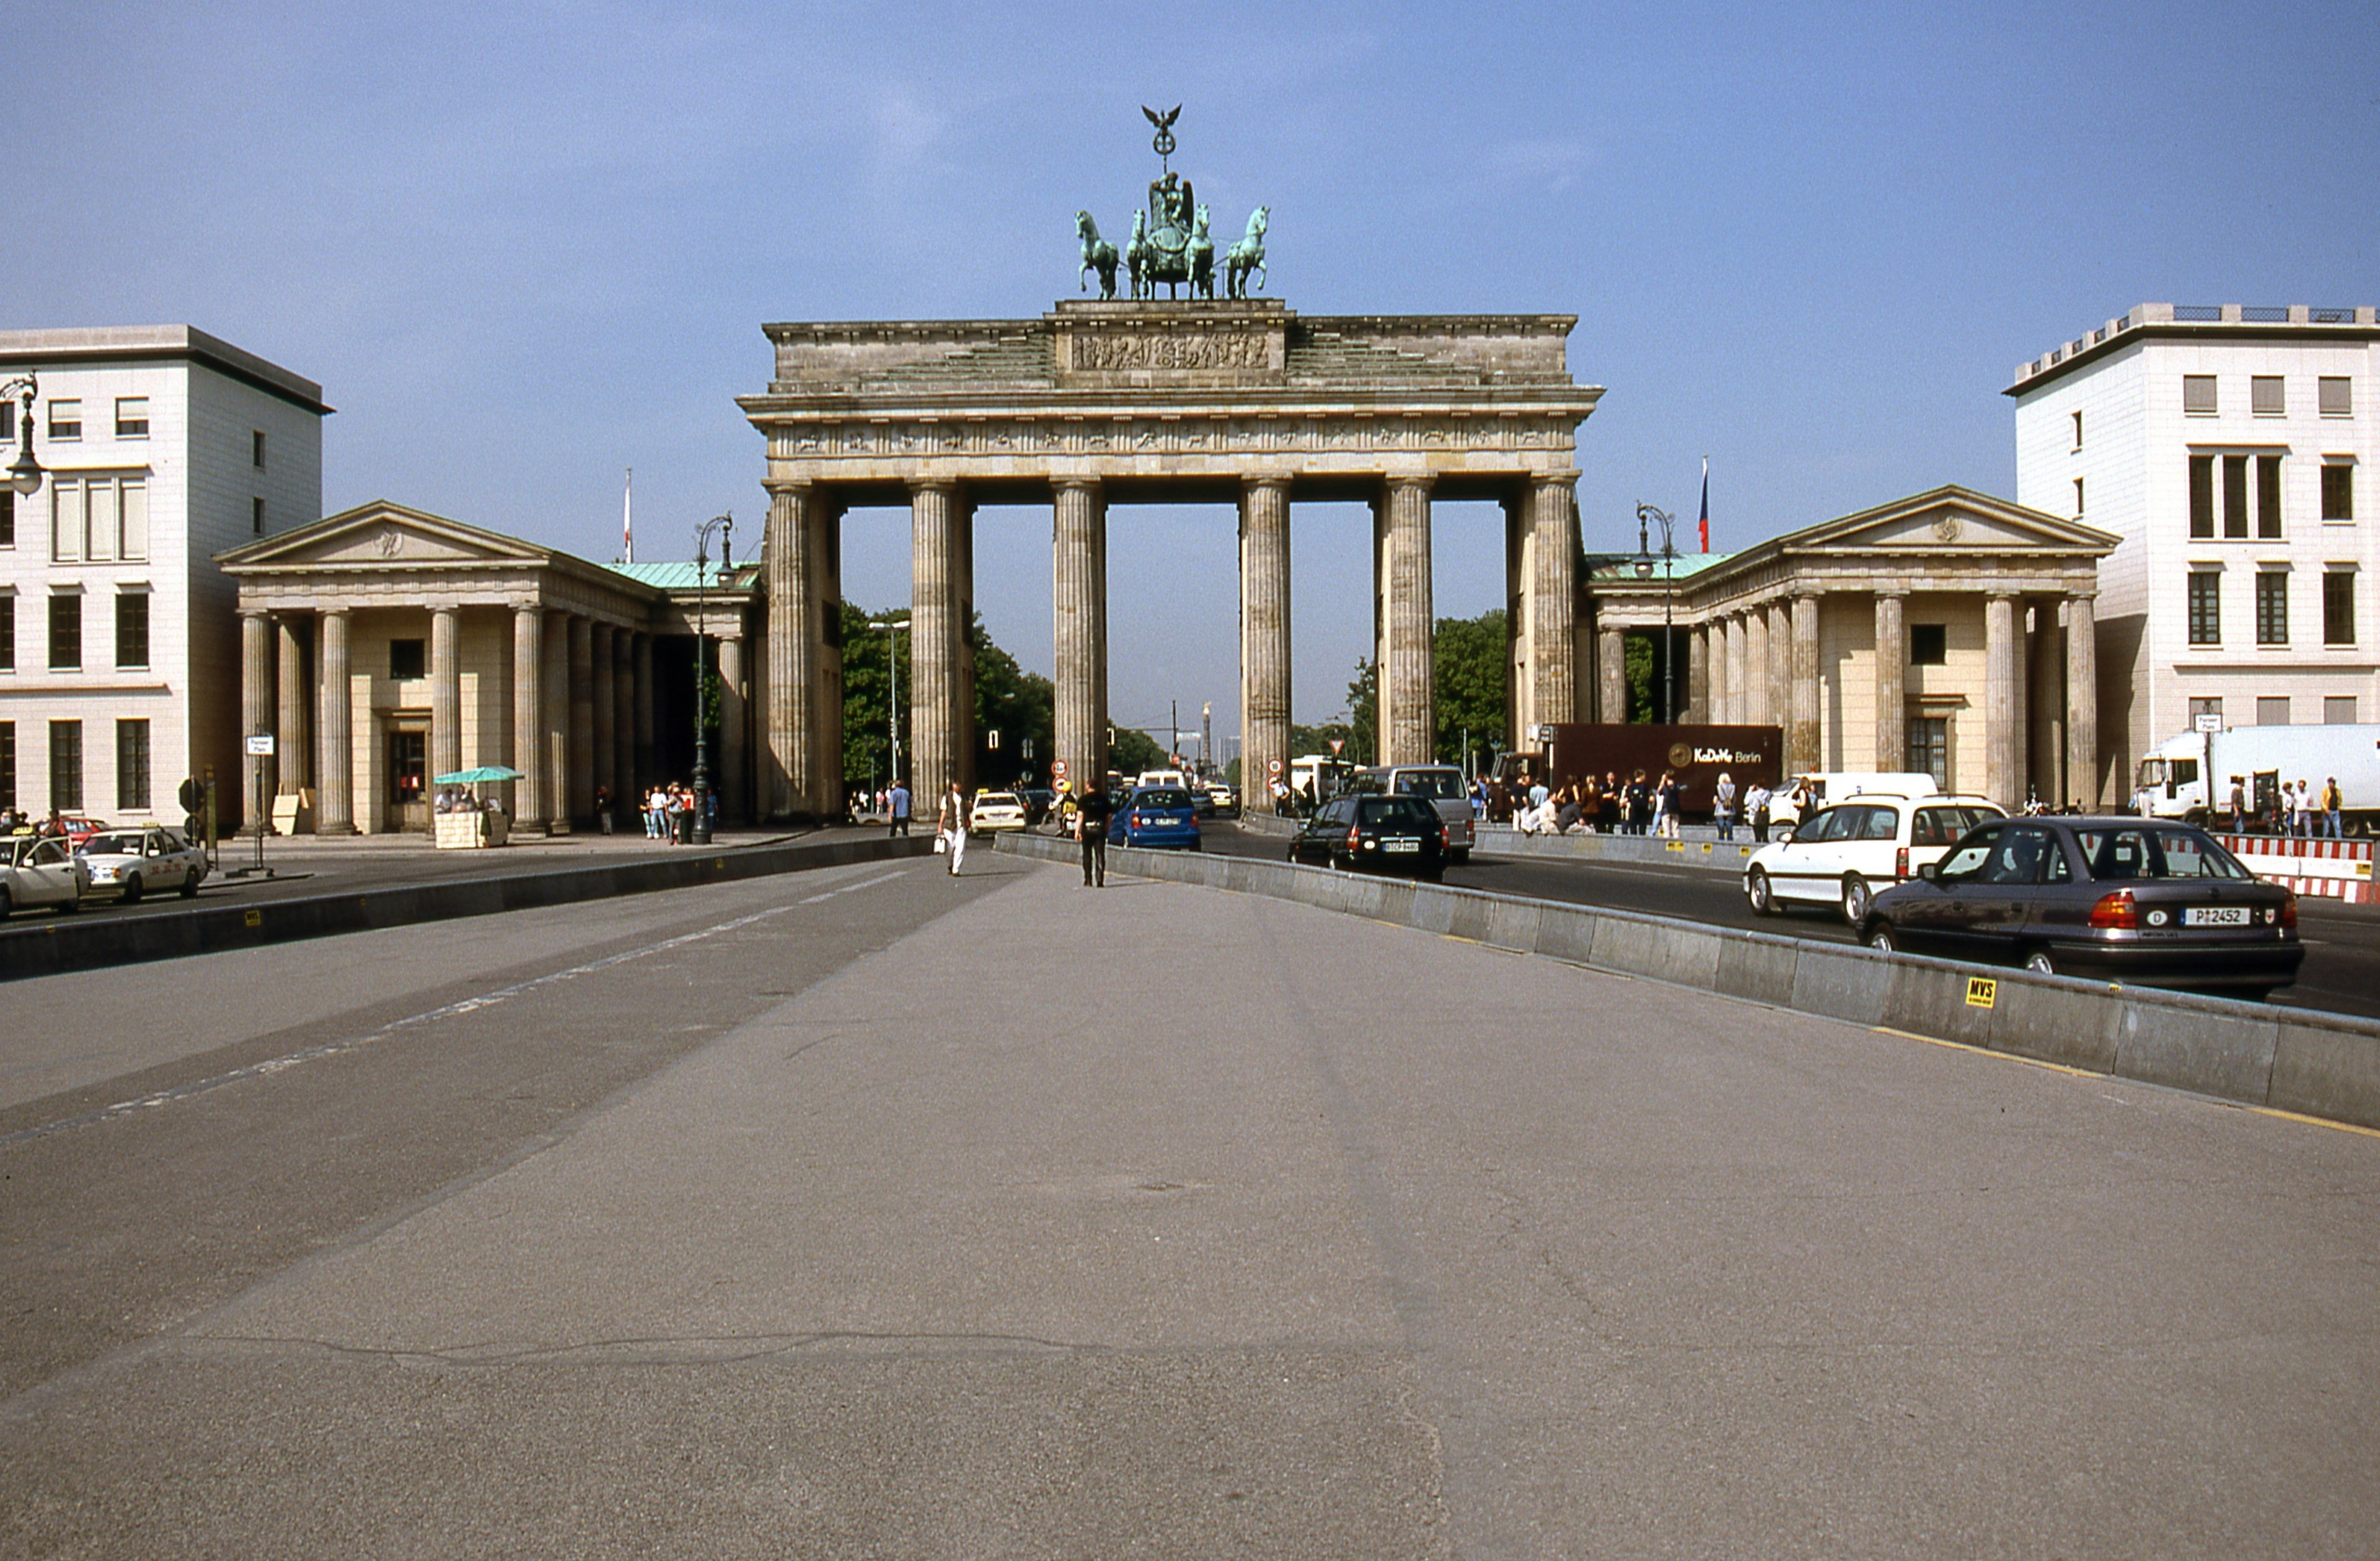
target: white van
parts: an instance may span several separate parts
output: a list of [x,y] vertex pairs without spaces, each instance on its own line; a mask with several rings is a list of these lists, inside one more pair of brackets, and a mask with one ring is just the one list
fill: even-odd
[[1192,783],[1186,772],[1177,769],[1161,769],[1140,772],[1134,787],[1160,787],[1187,790]]
[[1931,774],[1919,772],[1831,772],[1808,774],[1789,777],[1775,789],[1769,808],[1771,826],[1794,824],[1800,814],[1791,799],[1797,783],[1808,783],[1814,807],[1836,804],[1854,796],[1872,795],[1903,798],[1928,797],[1941,793],[1941,785]]
[[1351,787],[1354,791],[1420,798],[1429,801],[1445,827],[1449,861],[1456,863],[1465,862],[1475,843],[1474,819],[1464,779],[1460,769],[1452,764],[1376,765],[1357,771]]

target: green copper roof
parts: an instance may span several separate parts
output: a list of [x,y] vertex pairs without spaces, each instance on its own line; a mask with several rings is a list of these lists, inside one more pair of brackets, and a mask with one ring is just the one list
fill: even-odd
[[[602,566],[613,572],[652,587],[670,591],[694,591],[698,586],[695,564],[689,560],[627,563],[612,562]],[[753,568],[748,564],[739,563],[729,576],[727,589],[746,589],[752,584]],[[719,573],[714,563],[707,571],[702,583],[711,589],[722,589]]]
[[[1590,577],[1604,579],[1636,579],[1637,555],[1632,554],[1588,555]],[[1735,555],[1719,553],[1705,554],[1682,552],[1671,561],[1667,579],[1683,580],[1723,564]],[[1655,555],[1649,584],[1665,579],[1662,560]]]

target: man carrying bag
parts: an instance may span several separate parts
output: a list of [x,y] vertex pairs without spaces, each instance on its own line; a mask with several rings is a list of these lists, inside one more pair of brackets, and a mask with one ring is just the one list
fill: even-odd
[[1103,788],[1087,787],[1076,799],[1075,831],[1081,843],[1084,883],[1086,886],[1104,886],[1105,857],[1111,807]]

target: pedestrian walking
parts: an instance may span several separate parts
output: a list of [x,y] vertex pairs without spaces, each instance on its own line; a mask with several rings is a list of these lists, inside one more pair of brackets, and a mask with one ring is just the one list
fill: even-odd
[[1745,793],[1743,803],[1755,843],[1767,843],[1769,839],[1771,792],[1765,784],[1755,780]]
[[1730,773],[1723,771],[1718,778],[1714,790],[1714,820],[1717,829],[1717,837],[1721,841],[1732,841],[1734,837],[1734,816],[1738,792]]
[[2321,795],[2321,805],[2328,836],[2334,839],[2343,839],[2342,822],[2343,798],[2335,776],[2329,776]]
[[889,836],[906,836],[910,834],[911,796],[904,782],[895,778],[887,797],[887,811],[889,817]]
[[2229,808],[2232,817],[2232,830],[2235,835],[2246,834],[2248,804],[2243,776],[2235,774],[2229,777]]
[[594,798],[600,833],[608,835],[613,833],[613,800],[609,787],[599,785],[595,789]]
[[1076,799],[1074,827],[1080,844],[1085,886],[1103,887],[1109,829],[1111,813],[1110,800],[1103,788],[1086,787]]
[[953,779],[942,797],[938,816],[938,834],[947,844],[947,865],[950,874],[956,877],[961,872],[966,840],[966,805],[958,782]]

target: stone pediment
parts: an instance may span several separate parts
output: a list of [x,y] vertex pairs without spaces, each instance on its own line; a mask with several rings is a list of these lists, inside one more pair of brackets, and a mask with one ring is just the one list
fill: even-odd
[[1781,549],[1792,551],[1852,552],[1877,549],[1933,553],[2020,549],[2100,555],[2111,549],[2118,539],[2095,529],[1986,495],[1950,486],[1815,526],[1778,540]]
[[552,555],[550,550],[437,516],[386,503],[378,503],[345,512],[226,554],[222,560],[227,568],[269,569],[301,567],[395,567],[546,563]]

